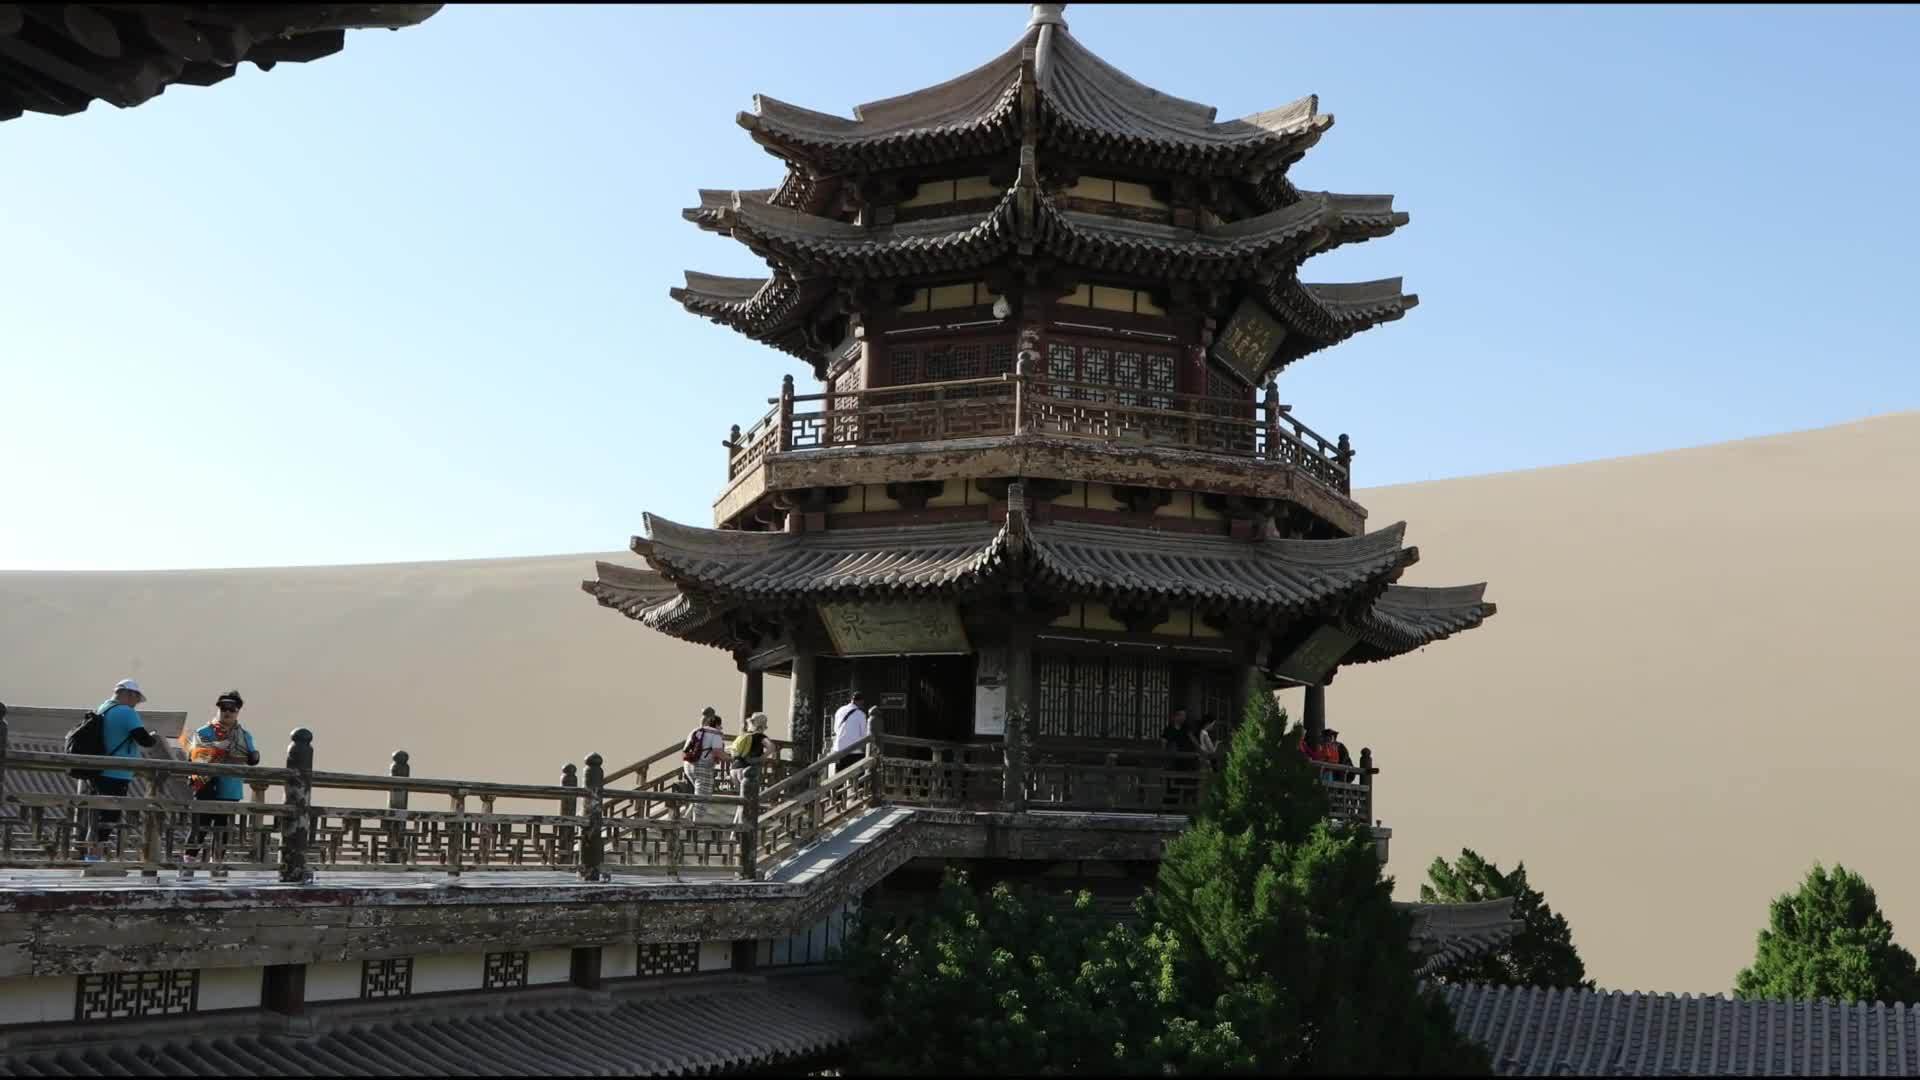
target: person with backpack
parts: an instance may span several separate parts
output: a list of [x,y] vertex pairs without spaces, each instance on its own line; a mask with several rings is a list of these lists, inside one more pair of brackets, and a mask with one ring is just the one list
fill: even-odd
[[[67,737],[67,752],[112,757],[139,758],[141,748],[154,746],[159,741],[144,725],[136,707],[147,699],[136,680],[124,679],[116,684],[112,696],[91,712]],[[124,797],[129,794],[133,778],[132,771],[111,768],[98,771],[74,770],[70,773],[81,781],[79,793],[107,797]],[[89,841],[84,862],[103,862],[105,847],[123,818],[119,809],[96,809],[90,815]]]
[[[732,743],[729,750],[732,759],[738,764],[739,792],[743,796],[747,793],[752,777],[758,775],[769,750],[767,730],[769,719],[764,712],[754,712],[743,724],[744,730]],[[744,805],[736,811],[734,819],[736,825],[744,820]]]
[[[729,760],[720,716],[711,706],[704,708],[700,724],[689,734],[683,749],[683,769],[696,796],[709,796],[713,794],[716,769]],[[712,820],[711,808],[708,804],[696,804],[692,817],[697,824]]]
[[[250,733],[240,725],[239,715],[244,703],[238,690],[229,690],[218,697],[215,704],[216,714],[209,723],[191,731],[183,730],[180,740],[190,762],[199,762],[259,765],[260,757]],[[207,839],[224,840],[231,825],[231,815],[223,810],[196,814],[183,856],[183,862],[202,862],[207,854],[204,844]],[[244,783],[239,777],[194,775],[188,778],[196,803],[240,802],[244,794]],[[183,879],[191,878],[195,872],[191,866],[183,866],[178,875]]]

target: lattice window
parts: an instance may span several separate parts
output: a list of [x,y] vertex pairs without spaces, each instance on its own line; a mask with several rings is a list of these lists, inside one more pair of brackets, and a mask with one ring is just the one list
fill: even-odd
[[1147,659],[1087,657],[1041,654],[1036,663],[1038,698],[1037,734],[1048,738],[1156,740],[1169,715],[1171,673],[1167,662]]
[[895,348],[890,353],[889,385],[897,386],[921,382],[919,351],[912,348]]
[[1042,736],[1065,736],[1070,726],[1073,707],[1072,694],[1072,666],[1069,658],[1052,655],[1041,655],[1037,663],[1038,710],[1037,733]]
[[858,443],[860,428],[859,406],[860,400],[861,367],[856,364],[850,366],[835,379],[832,385],[833,396],[830,403],[832,412],[831,441],[839,444]]
[[1209,670],[1199,676],[1202,680],[1202,711],[1198,721],[1210,716],[1217,720],[1215,735],[1216,740],[1223,740],[1239,719],[1235,707],[1237,695],[1236,674],[1230,671]]
[[1015,351],[1011,343],[993,343],[986,346],[985,376],[992,376],[1010,374],[1014,368]]
[[167,1015],[182,1015],[198,1012],[199,970],[156,970],[80,975],[78,981],[74,1019],[78,1021],[120,1019]]
[[483,976],[483,989],[520,989],[528,986],[529,974],[529,953],[525,951],[488,952],[485,957]]
[[411,996],[414,962],[412,957],[363,960],[360,998],[365,999],[400,998]]
[[643,977],[657,977],[696,974],[699,969],[699,944],[696,940],[683,942],[643,943],[638,944],[637,975]]
[[1107,345],[1056,339],[1047,344],[1047,376],[1052,379],[1089,384],[1081,388],[1062,388],[1051,392],[1053,396],[1096,402],[1108,401],[1108,393],[1096,388],[1113,387],[1112,402],[1125,407],[1144,406],[1161,409],[1172,409],[1177,383],[1177,357],[1171,353],[1149,351],[1138,347],[1116,348]]

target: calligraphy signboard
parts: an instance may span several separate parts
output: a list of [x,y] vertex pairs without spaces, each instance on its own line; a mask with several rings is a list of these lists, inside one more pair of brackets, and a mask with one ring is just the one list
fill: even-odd
[[927,603],[881,604],[860,603],[819,604],[818,609],[838,656],[859,656],[967,653],[971,650],[956,608],[949,604]]
[[1316,630],[1298,647],[1273,668],[1274,675],[1310,686],[1322,685],[1341,660],[1359,640],[1357,636],[1332,626],[1322,626]]
[[1284,339],[1286,331],[1283,325],[1254,300],[1250,298],[1243,300],[1212,345],[1211,356],[1251,384],[1257,385],[1268,361]]

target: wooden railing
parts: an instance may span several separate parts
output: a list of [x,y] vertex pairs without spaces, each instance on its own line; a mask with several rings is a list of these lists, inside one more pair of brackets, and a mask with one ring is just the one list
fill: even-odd
[[[584,771],[566,765],[559,785],[525,785],[413,777],[407,753],[396,753],[388,776],[314,771],[312,735],[294,731],[283,767],[192,763],[171,759],[98,757],[8,750],[6,722],[0,718],[0,772],[117,769],[146,778],[150,792],[165,775],[237,777],[248,795],[235,803],[72,794],[7,794],[0,802],[0,868],[84,867],[146,874],[193,866],[219,877],[236,870],[275,871],[283,882],[310,882],[317,871],[572,871],[585,880],[604,881],[616,873],[721,872],[754,879],[867,808],[885,804],[977,810],[1028,809],[1190,815],[1219,765],[1219,756],[1062,743],[1040,743],[1016,766],[1001,743],[958,743],[878,734],[801,768],[769,759],[743,773],[737,791],[700,796],[670,789],[678,768],[647,776],[666,751],[607,775],[599,754],[587,757]],[[1318,763],[1332,819],[1362,825],[1372,823],[1373,757],[1364,749],[1357,767]],[[94,861],[87,860],[90,818],[102,810],[123,813]],[[322,792],[383,792],[386,807],[333,805]],[[217,815],[204,835],[192,836],[197,816]],[[415,797],[445,798],[444,807],[414,806]],[[614,787],[612,781],[643,777],[643,787]]]
[[1293,417],[1290,406],[1280,404],[1272,382],[1260,397],[1225,398],[1062,380],[1035,373],[1016,373],[992,377],[797,395],[791,375],[784,380],[780,396],[767,400],[774,408],[743,435],[736,425],[726,441],[730,481],[773,454],[837,447],[889,445],[988,436],[1036,433],[1123,445],[1153,446],[1250,459],[1290,467],[1343,494],[1350,493],[1353,450],[1345,434],[1331,441]]

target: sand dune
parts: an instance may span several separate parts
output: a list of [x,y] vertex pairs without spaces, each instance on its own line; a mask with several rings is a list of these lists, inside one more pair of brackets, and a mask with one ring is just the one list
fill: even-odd
[[[1721,992],[1751,952],[1769,900],[1817,859],[1846,861],[1873,881],[1905,942],[1920,943],[1920,868],[1910,842],[1920,779],[1920,730],[1909,722],[1920,695],[1920,626],[1910,618],[1920,578],[1906,551],[1920,524],[1920,501],[1909,495],[1920,450],[1920,414],[1900,414],[1827,429],[1626,459],[1362,492],[1378,525],[1405,518],[1428,560],[1408,573],[1409,584],[1490,580],[1501,614],[1480,630],[1394,662],[1345,671],[1328,692],[1330,717],[1351,747],[1373,746],[1381,766],[1379,812],[1395,829],[1393,868],[1410,898],[1430,858],[1470,846],[1506,865],[1524,858],[1536,882],[1571,920],[1592,975],[1608,988]],[[313,727],[321,768],[382,770],[392,749],[409,749],[418,774],[551,782],[562,764],[596,750],[618,765],[676,739],[706,703],[735,718],[739,679],[726,656],[649,634],[577,591],[595,555],[506,560],[277,570],[0,574],[0,700],[37,705],[89,705],[124,674],[143,679],[157,708],[205,711],[219,689],[241,686],[271,761],[292,726]],[[769,705],[784,704],[784,684],[771,682]]]

